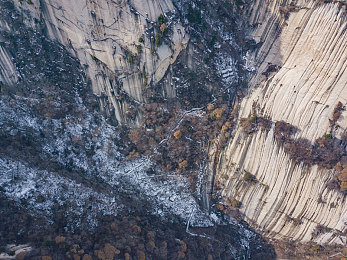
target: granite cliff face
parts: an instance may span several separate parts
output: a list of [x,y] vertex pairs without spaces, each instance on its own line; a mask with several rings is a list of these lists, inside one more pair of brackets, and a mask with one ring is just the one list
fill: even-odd
[[[0,69],[1,110],[0,117],[1,156],[0,205],[13,201],[3,215],[6,222],[6,212],[16,212],[18,208],[27,208],[22,227],[33,221],[33,227],[40,229],[37,212],[44,212],[42,221],[54,223],[55,232],[64,232],[98,227],[98,223],[122,223],[119,219],[105,220],[104,215],[150,214],[184,224],[176,228],[177,234],[184,233],[194,249],[182,252],[188,256],[196,254],[200,247],[193,247],[196,236],[214,242],[201,230],[189,231],[191,226],[200,227],[229,223],[233,226],[225,241],[236,235],[230,246],[204,254],[216,257],[254,257],[266,252],[265,259],[273,257],[271,250],[267,251],[256,234],[231,220],[221,212],[226,208],[238,208],[243,218],[263,236],[288,241],[346,244],[347,196],[336,188],[337,174],[346,164],[346,147],[342,140],[346,131],[347,73],[347,30],[346,5],[340,1],[278,0],[230,1],[106,0],[98,1],[36,0],[18,1],[0,0]],[[288,153],[288,144],[281,142],[275,125],[279,122],[293,128],[289,135],[291,142],[301,139],[307,149],[307,142],[314,146],[319,138],[339,144],[339,158],[327,168],[318,163],[320,156],[308,163]],[[147,250],[150,257],[177,257],[177,246],[171,245],[168,250]],[[166,160],[167,170],[154,162],[159,153]],[[155,227],[146,225],[145,230],[164,228],[157,221]],[[123,254],[129,249],[119,241],[117,245]],[[224,237],[223,229],[211,232],[218,237]],[[93,248],[87,241],[83,246],[91,252]],[[212,244],[202,242],[201,247],[214,248]],[[218,208],[216,198],[220,198],[223,205]],[[137,217],[129,222],[142,223]],[[11,235],[11,228],[1,231]],[[114,236],[107,230],[107,240]],[[195,183],[189,187],[191,175]],[[101,111],[105,118],[100,117],[96,110]],[[125,127],[135,131],[126,132]]]
[[[245,133],[239,121],[226,147],[211,164],[209,170],[215,173],[215,180],[225,201],[237,200],[242,203],[240,209],[245,219],[264,235],[270,238],[309,242],[346,244],[347,207],[346,195],[338,191],[329,189],[328,184],[336,174],[333,169],[326,169],[315,164],[309,166],[303,162],[294,162],[274,137],[275,122],[282,121],[289,123],[298,129],[294,136],[295,139],[303,138],[308,140],[313,144],[316,139],[327,134],[340,138],[347,126],[345,109],[335,123],[332,123],[334,110],[340,101],[346,107],[347,97],[347,31],[346,6],[341,3],[318,3],[314,1],[256,1],[251,10],[251,26],[249,36],[262,46],[249,55],[249,65],[255,67],[256,71],[249,81],[249,94],[240,102],[239,119],[252,117],[255,122],[260,116],[274,122],[268,132],[260,128]],[[210,155],[216,155],[216,143],[211,150]],[[318,229],[323,227],[325,231],[316,233]]]
[[[195,43],[186,48],[188,37],[179,21],[183,16],[176,17],[170,2],[139,1],[135,3],[111,1],[81,2],[16,1],[0,0],[0,223],[0,259],[30,258],[34,259],[67,258],[101,259],[126,258],[166,259],[203,257],[248,258],[265,254],[267,259],[275,256],[259,235],[233,219],[202,210],[186,176],[161,171],[148,156],[141,154],[136,158],[129,159],[134,146],[129,139],[126,127],[138,126],[146,103],[158,94],[161,104],[152,104],[165,119],[169,113],[166,106],[180,94],[187,102],[179,108],[171,123],[179,125],[186,115],[200,118],[203,108],[193,108],[213,98],[205,93],[212,88],[224,90],[236,77],[236,58],[223,51],[207,57],[221,65],[212,73],[211,67],[194,58],[195,53],[208,54],[206,43],[211,40],[211,48],[218,49],[221,36],[230,39],[224,46],[232,46],[230,27],[221,25],[215,35],[201,39],[205,45],[199,46],[195,37]],[[153,140],[158,147],[170,139],[171,130],[165,123],[161,127],[165,140]],[[192,22],[198,23],[202,32],[200,11],[192,11]],[[191,71],[199,67],[198,78]],[[159,154],[156,149],[148,148],[150,152]],[[221,55],[229,56],[224,63]],[[140,138],[141,143],[146,137],[144,133]],[[165,19],[165,26],[157,26]],[[115,127],[109,123],[122,123]],[[154,25],[147,30],[141,27]],[[159,119],[156,113],[152,121]],[[186,74],[191,77],[190,81],[185,78]],[[202,83],[193,86],[192,82]],[[193,96],[194,103],[189,103]],[[211,23],[219,20],[214,18]]]
[[[27,23],[31,23],[35,27],[35,22],[39,21],[46,31],[46,36],[63,44],[77,58],[85,69],[88,76],[91,81],[93,90],[99,101],[101,110],[111,121],[131,125],[138,124],[141,120],[141,115],[131,119],[125,114],[137,105],[147,102],[144,92],[148,85],[158,83],[164,76],[170,64],[174,62],[182,49],[186,48],[189,38],[182,25],[171,1],[83,1],[62,1],[32,1],[30,5],[24,1],[14,1],[18,8],[28,15]],[[175,97],[175,89],[173,85],[168,83],[162,90],[164,97],[169,98]],[[165,38],[158,27],[158,19],[161,14],[166,21]]]

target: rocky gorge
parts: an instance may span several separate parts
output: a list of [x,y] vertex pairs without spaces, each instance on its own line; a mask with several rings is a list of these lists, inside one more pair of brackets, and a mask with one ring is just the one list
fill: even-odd
[[149,0],[58,1],[44,0],[18,1],[0,0],[0,87],[1,91],[0,134],[0,164],[1,168],[0,197],[1,222],[0,259],[261,259],[314,257],[320,259],[345,257],[347,213],[346,194],[347,171],[346,132],[347,67],[346,3],[342,1],[284,0],[223,1]]

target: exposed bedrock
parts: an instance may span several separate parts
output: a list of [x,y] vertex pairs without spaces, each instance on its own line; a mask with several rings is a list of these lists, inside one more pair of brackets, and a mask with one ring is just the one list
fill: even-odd
[[[298,128],[294,138],[304,138],[313,143],[318,138],[330,134],[339,139],[347,126],[347,113],[344,109],[335,124],[330,123],[336,106],[340,101],[344,107],[347,102],[347,31],[346,6],[340,3],[319,4],[315,1],[256,1],[251,12],[249,37],[262,44],[260,48],[249,55],[249,66],[256,67],[256,72],[249,81],[249,93],[240,105],[239,119],[255,116],[268,118],[274,122],[284,121]],[[215,181],[225,201],[236,200],[241,202],[240,210],[246,220],[265,235],[271,238],[292,240],[306,242],[331,243],[346,244],[347,210],[346,195],[339,191],[327,188],[334,175],[335,170],[293,161],[274,138],[274,124],[270,131],[258,130],[251,134],[245,134],[240,124],[232,134],[232,138],[225,149],[210,164],[209,171],[215,173]],[[252,174],[257,181],[247,181],[246,174]],[[216,143],[210,150],[210,156],[216,155]],[[317,228],[325,231],[317,233]]]
[[[193,28],[191,36],[183,25],[182,18],[170,0],[93,1],[43,0],[21,1],[14,0],[14,4],[25,18],[23,22],[29,27],[43,29],[45,37],[60,42],[79,61],[89,80],[102,112],[110,122],[123,124],[132,127],[141,125],[142,117],[139,107],[150,102],[151,87],[155,86],[163,99],[162,103],[180,99],[177,89],[181,88],[183,98],[201,90],[209,90],[206,101],[222,99],[223,95],[213,95],[221,89],[231,97],[236,96],[238,85],[243,76],[241,72],[245,70],[253,72],[248,81],[248,93],[244,99],[240,100],[238,120],[255,116],[267,118],[273,122],[284,121],[299,129],[292,138],[305,138],[313,144],[317,138],[330,134],[339,140],[347,127],[347,112],[343,109],[335,123],[331,124],[335,108],[340,102],[344,108],[347,102],[347,30],[346,5],[338,1],[328,3],[324,1],[254,0],[245,16],[248,40],[255,40],[254,51],[243,53],[239,39],[235,40],[236,25],[243,24],[231,21],[226,9],[211,10],[217,3],[211,0],[210,16],[195,7],[199,14],[194,20],[208,17],[206,24],[215,30],[209,34],[210,39]],[[346,244],[347,205],[345,193],[328,187],[335,175],[335,170],[293,161],[274,137],[274,123],[269,131],[257,130],[248,135],[238,122],[225,149],[221,150],[217,139],[209,148],[210,161],[206,169],[211,177],[207,185],[215,185],[220,191],[225,202],[235,200],[241,203],[240,210],[246,221],[263,234],[271,238],[292,240],[305,242]],[[10,50],[0,37],[0,86],[16,86],[21,76],[16,69]],[[7,24],[6,19],[0,19],[0,30],[12,32],[11,24]],[[257,181],[245,181],[245,174],[251,174]],[[220,10],[225,11],[218,21],[212,20]],[[190,73],[198,67],[202,69],[198,73]],[[204,203],[208,206],[208,196],[204,196]],[[181,67],[184,72],[175,74]],[[245,64],[241,62],[244,53]],[[134,111],[129,118],[128,111]],[[191,79],[185,78],[189,72]]]
[[[158,83],[164,76],[168,68],[176,59],[181,50],[186,48],[189,38],[180,22],[175,9],[171,1],[164,0],[148,1],[144,0],[124,1],[68,1],[64,0],[54,1],[49,0],[37,1],[33,0],[31,5],[23,1],[14,1],[18,9],[24,9],[23,14],[27,11],[28,23],[35,27],[35,21],[45,28],[47,37],[58,41],[69,49],[73,55],[79,59],[91,81],[94,94],[98,97],[101,110],[113,123],[118,122],[122,124],[137,125],[141,120],[141,114],[131,119],[126,116],[126,112],[134,106],[140,105],[147,102],[144,92],[149,85]],[[167,98],[175,98],[175,90],[173,84],[167,84],[162,91],[162,95]],[[165,23],[165,32],[161,31],[158,19],[160,15],[164,15]]]

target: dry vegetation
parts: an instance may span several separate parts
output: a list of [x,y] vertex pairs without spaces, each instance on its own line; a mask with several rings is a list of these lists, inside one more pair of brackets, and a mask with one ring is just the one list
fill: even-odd
[[218,105],[208,104],[206,109],[191,113],[187,113],[183,116],[177,111],[181,111],[177,106],[169,107],[163,103],[150,103],[143,106],[144,122],[140,128],[127,130],[126,136],[131,143],[125,152],[130,159],[134,159],[142,155],[151,156],[163,172],[175,171],[185,175],[190,179],[192,184],[196,181],[196,177],[202,161],[205,157],[204,146],[207,140],[211,140],[220,134],[221,145],[224,145],[229,137],[234,124],[234,114],[228,106],[220,104]]
[[295,139],[292,136],[296,131],[295,127],[285,122],[280,121],[275,124],[275,137],[278,142],[283,145],[285,152],[289,154],[294,161],[299,162],[304,162],[309,165],[316,164],[322,167],[330,169],[333,168],[342,157],[342,156],[346,154],[345,147],[346,146],[345,142],[334,137],[330,134],[328,134],[323,137],[318,138],[313,145],[308,140],[303,138]]
[[264,117],[261,117],[254,114],[255,115],[250,116],[247,118],[241,118],[240,123],[244,133],[249,134],[251,134],[257,131],[259,128],[268,131],[271,129],[272,125],[272,121]]
[[[303,138],[295,139],[291,136],[296,132],[296,128],[287,123],[281,121],[276,123],[275,128],[275,137],[279,144],[283,145],[284,150],[294,161],[299,163],[302,162],[309,165],[317,164],[321,167],[329,169],[335,168],[340,173],[338,181],[339,181],[340,185],[336,185],[338,180],[333,179],[333,180],[328,187],[337,190],[339,186],[341,191],[346,191],[346,174],[342,169],[345,164],[341,164],[345,159],[347,154],[346,151],[346,138],[343,137],[347,134],[344,134],[340,140],[331,134],[326,134],[326,135],[315,140],[313,146],[309,140]],[[339,113],[335,110],[334,114]]]
[[[103,226],[99,227],[96,234],[92,235],[85,231],[76,234],[71,233],[57,234],[54,231],[42,237],[36,237],[32,244],[36,249],[26,253],[17,254],[15,259],[44,259],[48,260],[57,259],[91,260],[134,259],[202,259],[202,257],[209,255],[209,259],[225,259],[231,254],[230,250],[234,248],[234,244],[227,247],[223,245],[228,241],[233,241],[232,236],[238,236],[226,226],[211,228],[209,232],[210,237],[215,235],[215,239],[202,238],[196,239],[185,232],[185,226],[175,223],[168,222],[164,223],[152,216],[140,216],[118,217],[106,216],[103,221]],[[199,233],[199,229],[193,232]],[[4,249],[0,248],[0,254]],[[272,254],[269,250],[268,254]]]
[[343,104],[341,102],[337,102],[339,103],[335,106],[332,119],[329,119],[330,125],[332,126],[336,125],[336,123],[340,117],[342,113],[342,112],[344,109]]
[[[346,192],[347,190],[347,154],[346,150],[347,140],[347,130],[342,135],[340,140],[330,133],[329,133],[315,140],[313,144],[308,140],[304,138],[295,139],[293,136],[298,130],[297,128],[290,124],[283,121],[279,121],[275,123],[274,132],[275,139],[279,145],[283,146],[284,151],[289,155],[291,159],[298,163],[302,162],[310,166],[315,164],[328,169],[334,169],[338,174],[331,181],[328,186],[329,189],[334,189]],[[249,135],[259,130],[259,128],[269,131],[273,124],[271,120],[258,116],[255,113],[247,118],[241,118],[240,122],[243,132]],[[334,109],[332,117],[329,121],[331,127],[338,127],[336,124],[345,108],[341,102],[339,102]],[[244,178],[245,181],[250,181],[252,180],[251,176],[246,174]]]

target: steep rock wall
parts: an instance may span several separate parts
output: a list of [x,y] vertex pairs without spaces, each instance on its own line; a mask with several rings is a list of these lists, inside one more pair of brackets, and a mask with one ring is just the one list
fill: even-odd
[[0,46],[0,88],[2,84],[6,85],[10,85],[10,86],[16,83],[18,79],[15,67],[11,60],[10,56],[6,49],[2,46]]
[[[28,13],[28,17],[32,16],[37,19],[28,19],[27,23],[32,23],[34,28],[36,23],[40,22],[46,28],[46,34],[49,38],[57,40],[64,45],[79,59],[92,83],[93,91],[99,99],[101,109],[110,118],[115,117],[118,122],[131,125],[141,122],[140,115],[134,121],[126,117],[126,113],[129,108],[146,102],[144,92],[151,83],[158,83],[164,76],[168,68],[176,59],[178,55],[187,45],[189,38],[179,20],[171,0],[163,0],[149,1],[145,0],[123,1],[112,1],[108,0],[98,1],[68,1],[34,0],[31,5],[24,1],[14,1],[17,7]],[[167,33],[162,36],[158,26],[158,17],[163,14],[166,18]],[[175,98],[175,89],[173,84],[166,84],[163,95],[168,98]],[[161,37],[162,44],[158,46],[154,43],[157,32]]]
[[[250,16],[253,29],[250,29],[249,37],[262,44],[260,48],[250,55],[249,63],[257,69],[257,73],[250,79],[248,96],[240,104],[239,118],[244,118],[254,114],[265,116],[276,122],[282,120],[291,124],[298,128],[295,138],[303,137],[312,141],[331,131],[329,121],[332,117],[334,108],[339,101],[346,106],[347,98],[347,53],[346,10],[344,5],[337,3],[321,4],[311,1],[294,1],[290,7],[291,1],[256,1]],[[347,220],[347,209],[346,196],[337,191],[330,190],[326,187],[333,175],[333,170],[322,169],[315,165],[311,167],[295,163],[274,140],[273,128],[268,132],[258,131],[252,135],[244,134],[240,125],[232,134],[232,138],[223,152],[216,152],[216,144],[210,149],[210,156],[217,156],[209,166],[209,171],[215,173],[215,183],[220,187],[223,198],[228,201],[235,199],[241,202],[240,211],[249,222],[266,236],[278,239],[287,239],[305,242],[312,241],[320,243],[346,243],[345,235]],[[343,112],[333,131],[338,138],[346,127],[347,112]],[[243,181],[247,172],[252,174],[259,180],[255,183]],[[318,225],[326,227],[325,231],[316,236],[311,236]],[[267,69],[273,64],[277,71],[272,72]]]

